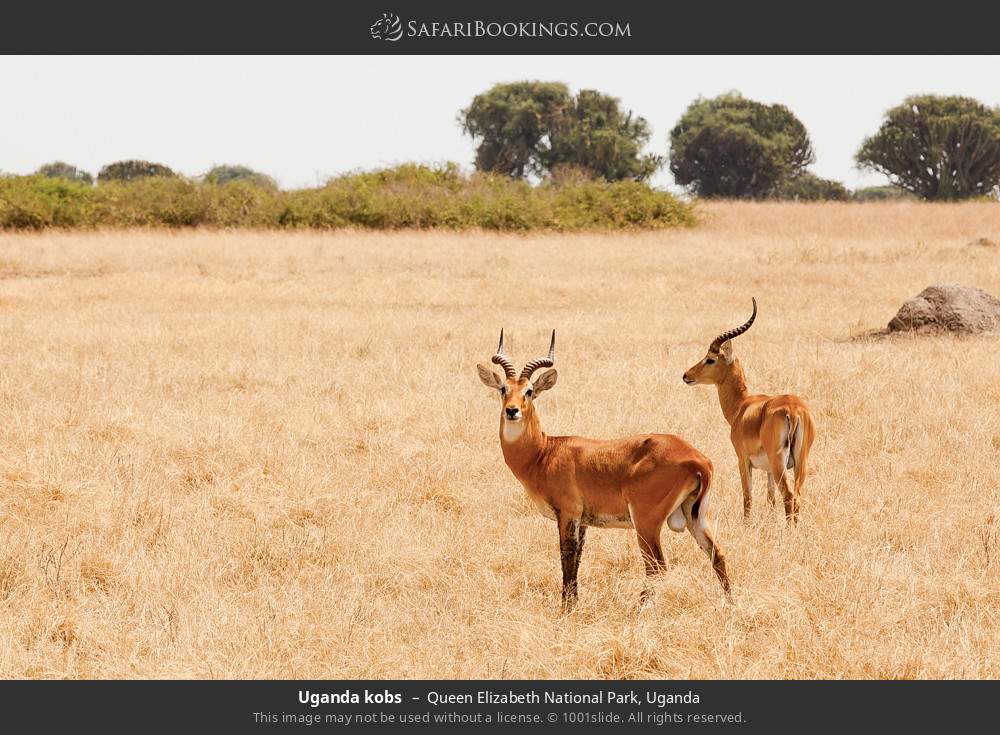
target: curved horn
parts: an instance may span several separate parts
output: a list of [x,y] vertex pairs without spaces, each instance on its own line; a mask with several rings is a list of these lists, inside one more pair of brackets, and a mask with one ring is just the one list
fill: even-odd
[[507,378],[515,378],[516,372],[513,363],[503,352],[503,329],[501,329],[500,336],[499,345],[497,349],[497,353],[492,357],[492,363],[502,365]]
[[553,330],[551,338],[549,351],[547,357],[534,359],[525,365],[520,376],[523,379],[530,379],[532,374],[541,367],[550,367],[554,365],[555,349],[555,330]]
[[757,306],[755,298],[752,297],[753,310],[749,319],[742,325],[738,327],[722,333],[712,342],[708,352],[717,352],[722,344],[726,341],[741,335],[747,331],[754,322],[757,314]]

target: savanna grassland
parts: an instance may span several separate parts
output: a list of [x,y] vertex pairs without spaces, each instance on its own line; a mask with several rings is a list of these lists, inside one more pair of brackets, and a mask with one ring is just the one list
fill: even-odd
[[[769,677],[998,677],[1000,665],[1000,346],[997,337],[852,338],[887,323],[902,302],[934,282],[957,282],[1000,294],[1000,251],[967,243],[981,237],[1000,240],[1000,208],[995,204],[772,204],[701,205],[701,226],[641,234],[510,235],[457,233],[126,231],[0,235],[0,677],[459,677]],[[679,432],[713,459],[717,471],[711,510],[734,584],[735,602],[727,606],[706,559],[688,535],[663,531],[668,564],[648,608],[636,610],[643,569],[632,531],[591,530],[581,568],[581,604],[566,618],[558,614],[560,577],[555,524],[540,517],[502,461],[498,438],[499,402],[477,379],[474,363],[489,361],[502,325],[517,365],[545,351],[549,328],[558,329],[559,385],[537,402],[546,431],[607,437],[647,431]],[[717,333],[747,319],[752,294],[761,305],[757,324],[734,344],[754,391],[800,393],[812,406],[818,427],[800,525],[791,529],[767,503],[758,472],[752,521],[744,524],[735,458],[713,388],[684,386],[680,378]]]

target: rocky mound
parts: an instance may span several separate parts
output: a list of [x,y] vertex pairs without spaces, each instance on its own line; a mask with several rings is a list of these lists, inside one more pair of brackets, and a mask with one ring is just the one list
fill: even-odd
[[918,296],[905,302],[888,325],[888,332],[917,331],[942,331],[969,334],[1000,330],[1000,301],[981,289],[953,284],[937,284],[924,289]]

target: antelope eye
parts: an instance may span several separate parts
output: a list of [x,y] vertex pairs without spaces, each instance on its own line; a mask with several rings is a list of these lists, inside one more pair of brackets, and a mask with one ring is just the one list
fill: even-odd
[[499,390],[500,390],[501,395],[506,395],[507,391],[507,389],[506,385],[502,385]]
[[533,389],[530,388],[526,390],[524,395],[529,398],[533,396]]
[[714,358],[706,358],[705,363],[705,365],[711,365],[716,363],[716,359]]

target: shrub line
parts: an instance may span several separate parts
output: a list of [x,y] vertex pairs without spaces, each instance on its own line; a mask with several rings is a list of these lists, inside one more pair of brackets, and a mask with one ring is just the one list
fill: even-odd
[[633,229],[658,229],[697,224],[693,206],[675,196],[634,181],[573,180],[532,184],[501,175],[481,173],[463,174],[455,164],[434,167],[408,164],[389,169],[349,174],[332,179],[322,187],[283,191],[244,180],[221,183],[173,177],[144,177],[129,181],[109,181],[93,186],[83,182],[37,175],[0,177],[0,230],[82,229],[114,229],[138,227],[245,229],[335,229],[353,227],[382,230],[427,229],[514,231],[571,231]]

